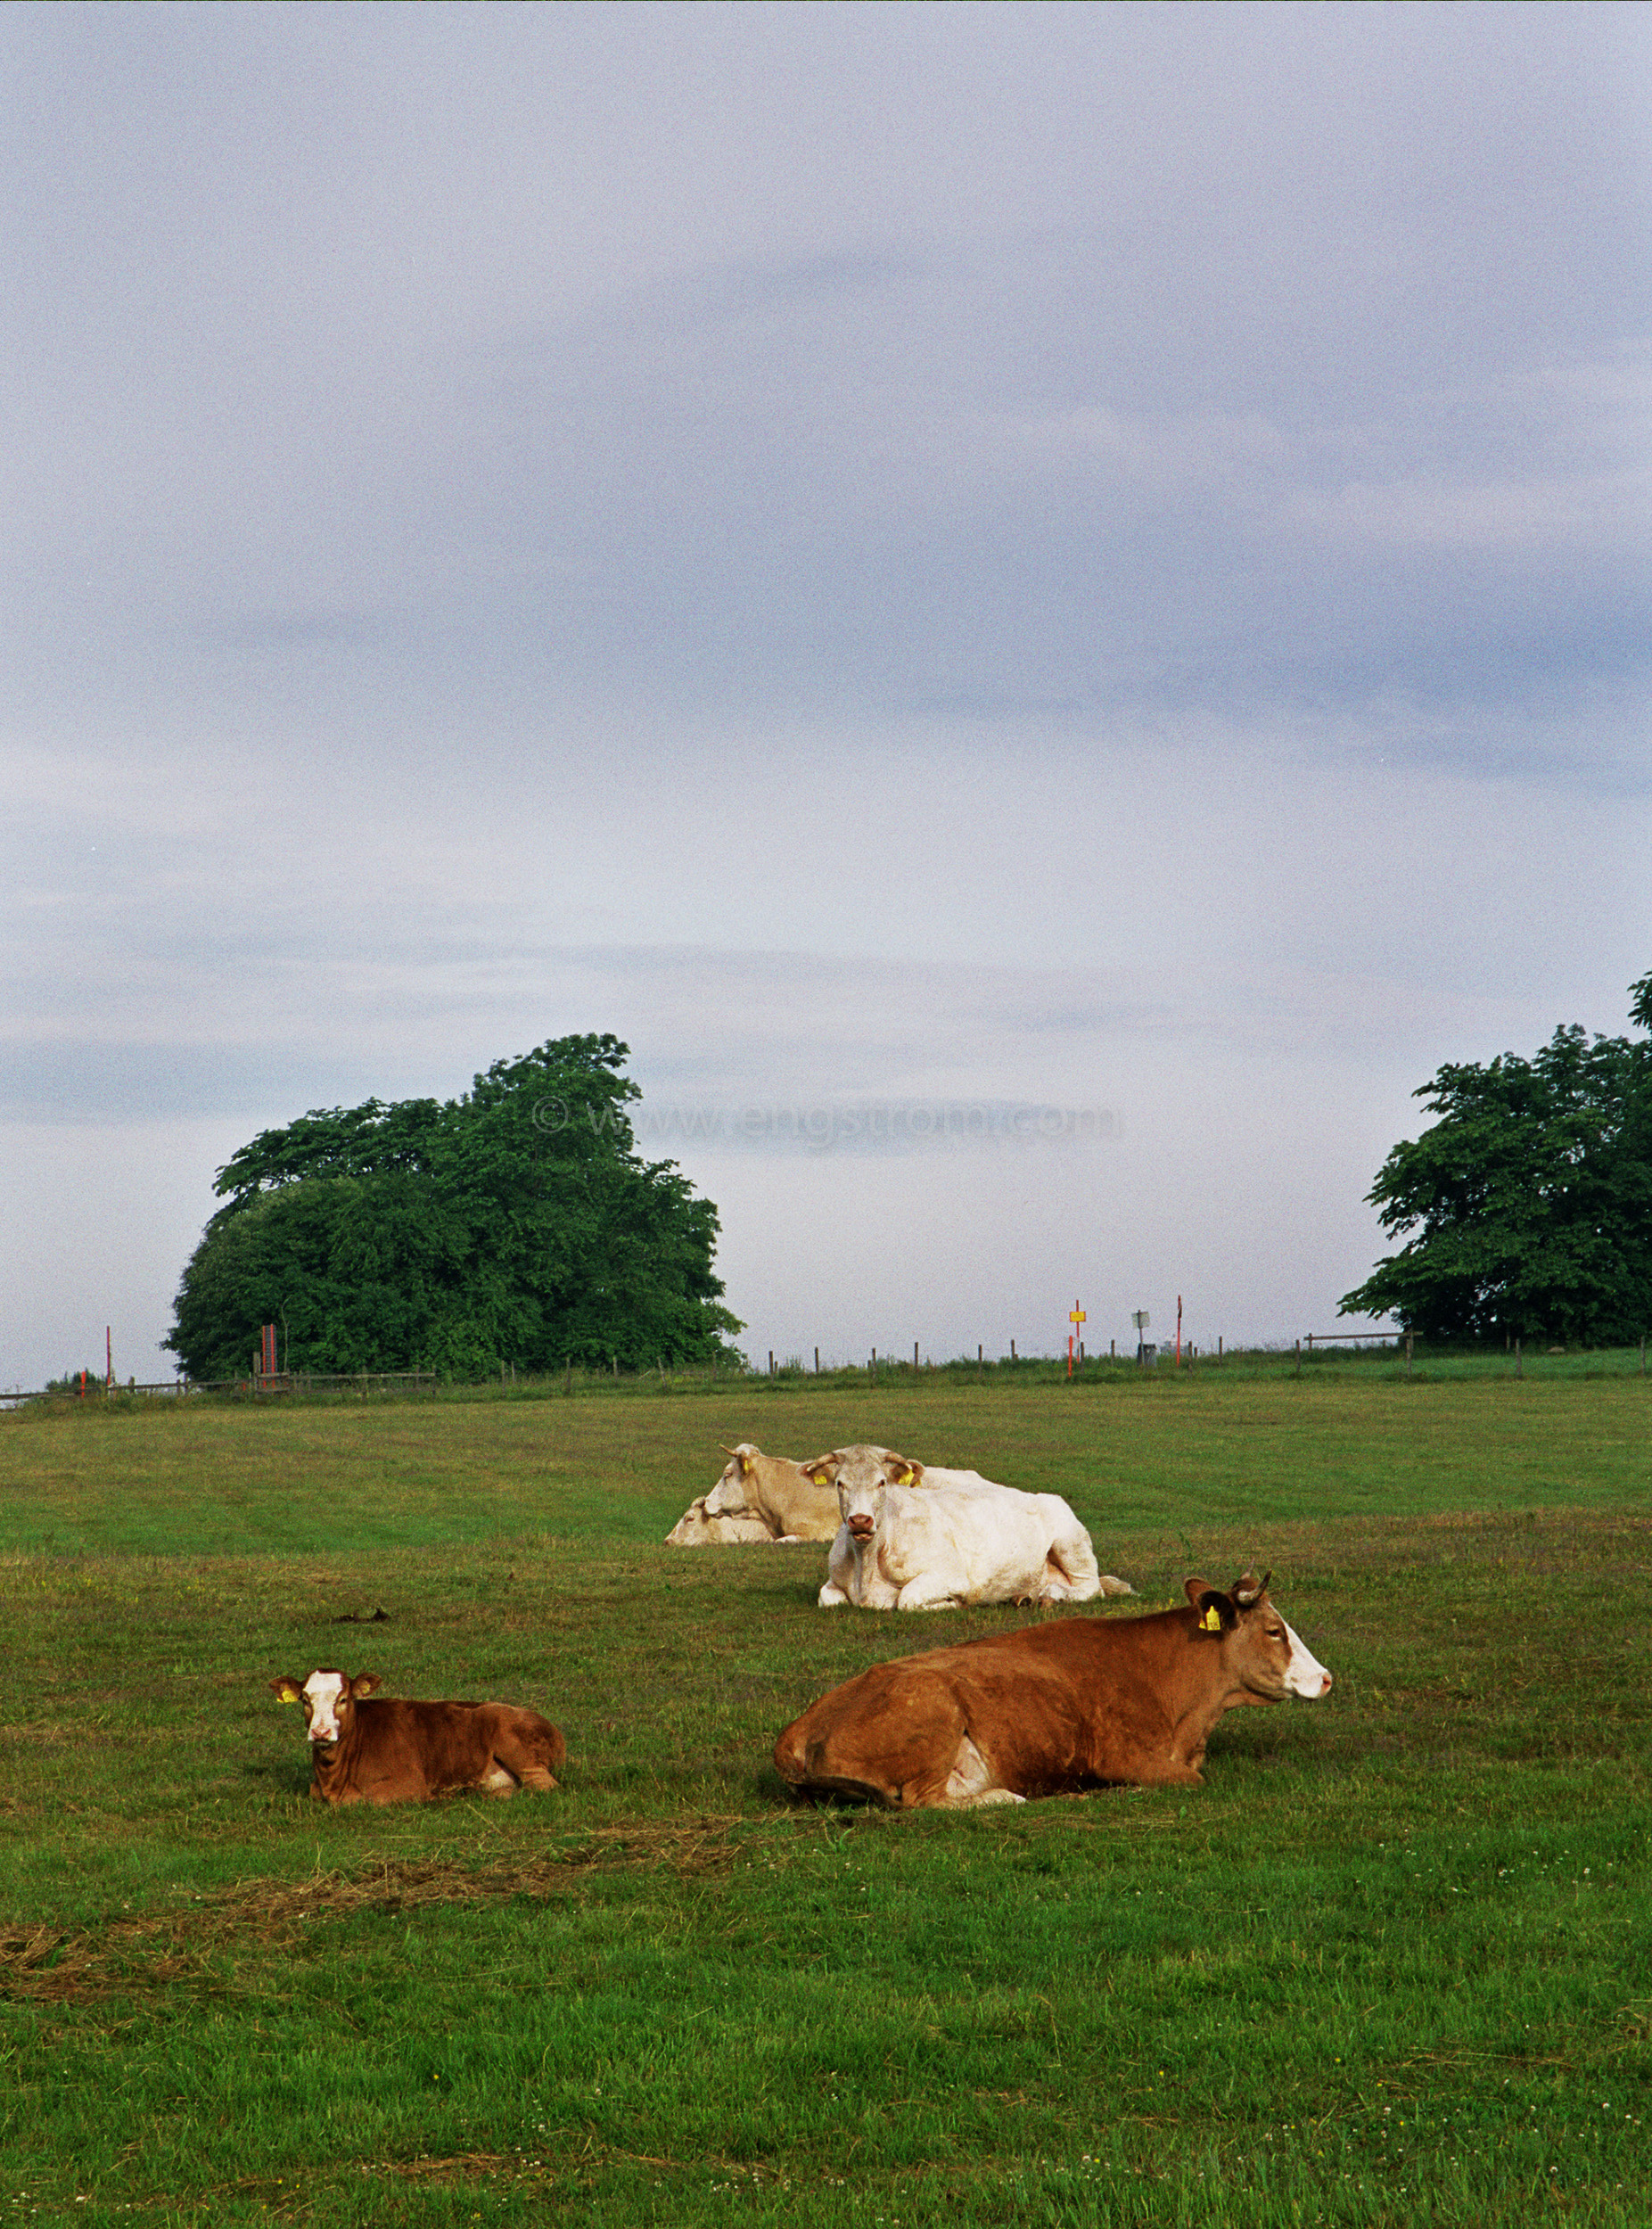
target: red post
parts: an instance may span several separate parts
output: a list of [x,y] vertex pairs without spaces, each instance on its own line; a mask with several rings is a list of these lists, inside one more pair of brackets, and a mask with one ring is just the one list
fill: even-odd
[[1175,1368],[1179,1369],[1181,1337],[1182,1300],[1179,1294],[1177,1303],[1177,1325],[1175,1343]]

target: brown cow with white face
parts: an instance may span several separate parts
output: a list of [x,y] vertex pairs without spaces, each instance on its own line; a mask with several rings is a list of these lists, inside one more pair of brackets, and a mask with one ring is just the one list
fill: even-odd
[[546,1791],[557,1785],[552,1773],[565,1762],[565,1742],[558,1728],[532,1710],[504,1704],[368,1698],[383,1683],[379,1675],[366,1672],[350,1678],[335,1669],[316,1669],[302,1682],[284,1674],[268,1682],[282,1702],[302,1701],[308,1723],[312,1766],[311,1796],[330,1805],[421,1801],[449,1790],[472,1789],[506,1798],[522,1788]]
[[1198,1783],[1209,1733],[1228,1708],[1327,1694],[1333,1679],[1271,1603],[1265,1578],[1248,1572],[1224,1592],[1193,1576],[1185,1582],[1189,1606],[1133,1620],[1065,1619],[877,1665],[823,1697],[782,1733],[773,1752],[777,1770],[801,1792],[853,1796],[893,1807],[962,1807],[1080,1791],[1109,1783]]

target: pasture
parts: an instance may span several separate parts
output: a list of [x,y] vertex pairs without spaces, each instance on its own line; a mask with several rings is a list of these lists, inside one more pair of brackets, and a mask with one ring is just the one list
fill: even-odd
[[[853,2229],[1000,2225],[1645,2224],[1652,2060],[1651,1395],[1636,1375],[1418,1373],[1391,1365],[1034,1383],[834,1385],[336,1405],[67,1404],[0,1416],[0,2219],[101,2224],[805,2224]],[[789,1802],[768,1759],[778,1729],[825,1689],[875,1659],[1065,1612],[988,1608],[916,1618],[816,1609],[821,1546],[666,1551],[660,1539],[740,1437],[800,1458],[861,1438],[1066,1497],[1140,1598],[1105,1615],[1167,1604],[1192,1570],[1224,1585],[1253,1557],[1337,1685],[1326,1702],[1229,1713],[1212,1740],[1204,1789],[1114,1791],[1010,1810],[901,1817]],[[568,1736],[568,1766],[555,1794],[333,1814],[308,1802],[301,1721],[266,1683],[325,1664],[382,1672],[390,1693],[493,1695],[546,1711]]]

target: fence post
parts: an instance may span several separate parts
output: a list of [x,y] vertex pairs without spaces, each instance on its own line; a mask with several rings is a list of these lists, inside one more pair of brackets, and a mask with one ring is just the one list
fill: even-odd
[[1406,1335],[1406,1374],[1409,1380],[1412,1374],[1413,1335],[1409,1328]]
[[1294,1376],[1300,1379],[1302,1369],[1302,1341],[1299,1337],[1295,1343],[1295,1359]]
[[819,1353],[818,1344],[814,1349],[814,1370],[816,1375],[820,1374]]
[[[1523,1376],[1522,1356],[1522,1344],[1520,1338],[1516,1337],[1514,1343],[1515,1362],[1515,1375],[1517,1381]],[[1408,1357],[1409,1355],[1409,1339],[1408,1341]]]
[[1017,1361],[1015,1341],[1012,1338],[1010,1345],[1010,1357],[1012,1363]]

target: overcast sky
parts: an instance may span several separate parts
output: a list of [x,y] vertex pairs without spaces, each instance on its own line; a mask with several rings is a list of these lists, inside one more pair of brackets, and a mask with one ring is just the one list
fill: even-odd
[[1614,6],[902,5],[34,7],[0,10],[0,775],[5,996],[0,1087],[0,1384],[29,1386],[113,1350],[120,1376],[170,1376],[158,1343],[227,1156],[308,1107],[462,1090],[489,1063],[566,1032],[612,1030],[631,1045],[645,1151],[678,1161],[722,1212],[721,1269],[751,1355],[1057,1352],[1078,1297],[1092,1347],[1130,1339],[1133,1308],[1205,1344],[1321,1332],[1386,1245],[1363,1196],[1440,1063],[1536,1048],[1563,1021],[1616,1033],[1652,955],[1647,612],[1652,361],[1652,10]]

